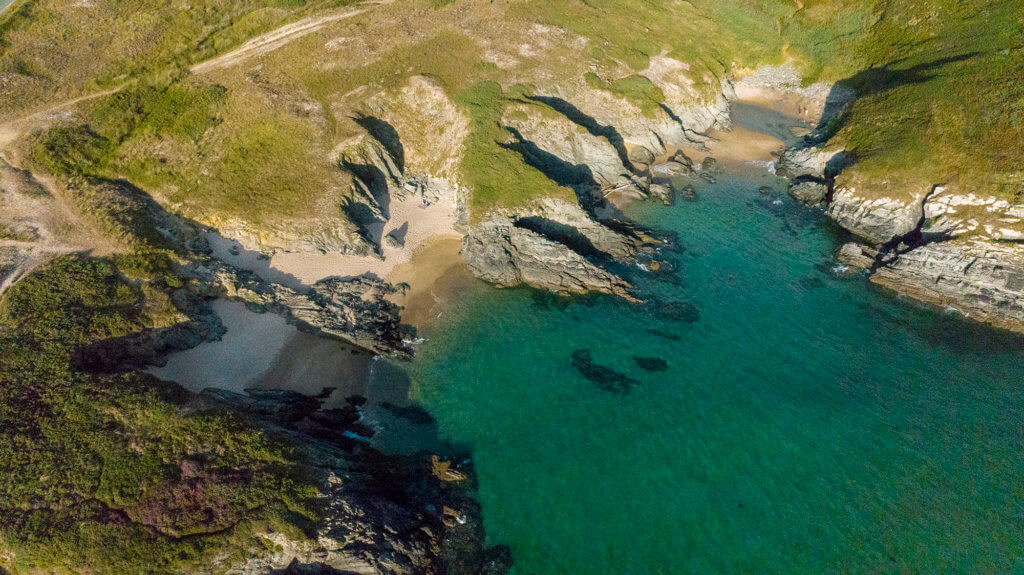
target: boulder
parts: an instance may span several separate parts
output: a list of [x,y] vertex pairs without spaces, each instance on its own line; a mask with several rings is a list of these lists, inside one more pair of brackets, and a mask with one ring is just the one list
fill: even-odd
[[828,186],[823,182],[816,180],[804,180],[791,182],[788,189],[791,196],[798,200],[812,205],[820,203],[827,197],[828,191]]
[[840,263],[855,268],[867,269],[871,268],[875,261],[874,256],[877,252],[854,242],[850,242],[843,245],[837,253],[837,258]]

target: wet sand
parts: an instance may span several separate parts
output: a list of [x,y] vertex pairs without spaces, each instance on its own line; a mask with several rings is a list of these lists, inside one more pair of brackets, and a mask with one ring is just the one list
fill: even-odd
[[[734,126],[729,132],[714,130],[707,134],[714,140],[707,144],[707,151],[694,148],[686,148],[682,151],[697,165],[707,157],[712,157],[721,162],[738,163],[758,161],[775,161],[775,155],[783,148],[783,141],[769,135],[752,131],[740,126]],[[672,154],[666,154],[665,160]]]
[[203,344],[193,349],[171,354],[165,366],[149,369],[150,373],[162,379],[174,381],[195,393],[207,388],[217,388],[242,393],[248,388],[269,389],[287,389],[314,396],[329,387],[338,388],[327,403],[334,406],[348,396],[362,393],[373,358],[343,343],[300,332],[276,314],[251,312],[243,303],[217,299],[212,305],[228,330],[221,340]]
[[461,239],[441,238],[427,244],[418,249],[408,263],[399,266],[385,279],[392,283],[407,283],[410,287],[405,294],[397,295],[391,299],[403,307],[402,322],[421,329],[428,328],[431,323],[442,317],[453,298],[459,297],[460,291],[478,283],[465,266],[460,257]]
[[219,388],[241,393],[248,387],[253,387],[260,377],[270,369],[276,357],[297,330],[287,324],[283,317],[273,314],[259,314],[251,312],[242,303],[218,300],[211,304],[228,330],[220,341],[206,343],[192,349],[171,354],[165,367],[150,368],[149,372],[163,379],[175,381],[192,391],[197,392],[209,387]]

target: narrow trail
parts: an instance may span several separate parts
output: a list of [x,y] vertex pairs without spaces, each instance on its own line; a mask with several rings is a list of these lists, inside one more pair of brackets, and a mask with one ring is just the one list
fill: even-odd
[[[366,12],[376,6],[388,4],[393,0],[371,0],[338,11],[307,17],[251,39],[236,49],[191,66],[188,71],[194,74],[209,73],[270,52],[317,31],[334,22],[350,18]],[[9,240],[0,241],[0,248],[13,249],[20,253],[20,260],[15,271],[0,282],[0,294],[16,281],[56,255],[84,251],[101,254],[114,252],[118,248],[100,235],[88,233],[76,233],[69,237],[47,238],[42,241],[28,242]],[[13,144],[25,134],[68,118],[73,114],[72,108],[78,104],[117,93],[131,84],[127,82],[111,88],[65,100],[24,116],[0,123],[0,159],[15,167]],[[81,232],[88,229],[54,180],[42,174],[34,174],[39,183],[50,192],[53,202],[51,207],[70,228]]]
[[268,53],[284,46],[293,41],[316,31],[333,22],[353,17],[366,12],[376,5],[388,4],[392,0],[378,0],[370,2],[365,2],[356,7],[331,14],[312,16],[284,26],[250,40],[235,50],[194,65],[190,69],[191,73],[199,74],[231,66],[251,57]]
[[[332,13],[308,17],[273,30],[248,41],[237,49],[191,66],[188,70],[196,75],[228,67],[247,59],[276,50],[295,40],[314,32],[333,22],[353,17],[366,12],[375,6],[388,4],[393,0],[374,0]],[[123,89],[127,84],[122,84],[109,89],[84,95],[64,101],[23,117],[0,123],[0,153],[21,135],[29,130],[44,126],[56,117],[57,113],[80,103],[116,93]]]
[[0,151],[6,148],[23,133],[34,128],[43,126],[49,121],[55,119],[60,111],[70,108],[77,104],[87,101],[116,93],[125,88],[123,84],[113,88],[81,96],[62,102],[40,111],[35,112],[29,115],[6,122],[0,124]]

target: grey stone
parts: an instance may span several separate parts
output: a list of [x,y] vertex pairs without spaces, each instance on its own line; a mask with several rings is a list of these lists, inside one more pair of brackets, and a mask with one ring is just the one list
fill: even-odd
[[792,197],[808,204],[817,204],[823,202],[828,193],[828,187],[825,183],[814,180],[805,180],[791,183],[789,187],[789,192]]
[[489,220],[478,225],[463,239],[462,256],[470,271],[479,278],[501,287],[508,287],[525,284],[562,293],[583,293],[591,291],[614,294],[629,299],[633,299],[627,290],[632,287],[623,279],[599,267],[565,244],[554,241],[534,231],[516,226],[508,217],[494,216]]

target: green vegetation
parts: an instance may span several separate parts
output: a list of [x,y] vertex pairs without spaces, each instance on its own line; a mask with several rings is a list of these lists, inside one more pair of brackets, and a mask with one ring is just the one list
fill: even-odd
[[[914,195],[941,181],[956,190],[1024,202],[1024,10],[1016,0],[642,0],[412,0],[376,6],[361,16],[337,21],[246,64],[193,77],[185,69],[280,25],[352,3],[346,0],[196,0],[185,4],[152,0],[93,2],[90,7],[57,0],[20,0],[0,17],[0,121],[18,118],[78,96],[118,89],[70,108],[72,118],[26,137],[22,147],[32,170],[55,177],[61,197],[111,244],[111,259],[66,258],[18,283],[0,303],[0,567],[17,570],[172,573],[217,557],[237,558],[259,542],[253,533],[268,526],[294,534],[310,515],[303,502],[311,493],[294,452],[225,413],[195,412],[186,393],[138,373],[97,373],[79,362],[84,351],[184,320],[173,299],[188,284],[174,273],[176,249],[158,230],[163,208],[212,223],[233,219],[255,226],[283,219],[320,218],[343,200],[345,175],[334,162],[337,146],[356,133],[345,116],[394,98],[414,75],[430,78],[470,121],[464,140],[437,142],[429,123],[399,133],[406,149],[440,157],[436,165],[457,165],[461,183],[470,188],[473,219],[547,197],[575,197],[506,146],[512,137],[501,121],[510,102],[556,113],[524,97],[538,89],[586,84],[634,104],[647,116],[657,116],[666,95],[653,79],[661,54],[682,62],[697,99],[716,97],[726,76],[791,61],[811,81],[842,82],[861,96],[828,127],[829,145],[846,148],[855,162],[842,175],[863,194]],[[23,232],[0,227],[0,240],[30,239]]]
[[[262,544],[255,534],[269,527],[301,538],[300,527],[312,517],[304,502],[315,492],[302,478],[303,467],[293,450],[225,413],[196,411],[183,390],[139,373],[88,373],[80,364],[95,362],[99,343],[138,334],[148,327],[162,326],[170,314],[146,301],[146,294],[167,291],[167,283],[160,279],[145,288],[125,282],[110,260],[74,258],[59,258],[45,270],[21,280],[0,301],[0,478],[0,566],[16,573],[22,571],[122,573],[175,573],[199,566],[212,568],[214,556],[221,564],[245,558],[250,550]],[[168,261],[136,262],[136,268],[170,273]]]
[[319,9],[346,4],[338,0],[248,0],[241,2],[222,0],[199,0],[187,4],[150,0],[78,3],[49,0],[24,0],[13,5],[0,16],[0,78],[4,78],[0,101],[0,119],[7,119],[73,97],[120,85],[135,79],[164,75],[234,47],[252,36]]
[[594,88],[608,91],[620,98],[624,98],[640,108],[644,115],[653,118],[665,100],[663,91],[644,76],[633,75],[608,83],[592,72],[588,72],[584,77],[588,84]]
[[[574,198],[572,190],[558,185],[538,170],[526,164],[519,154],[502,146],[509,136],[500,121],[505,104],[512,95],[504,93],[500,85],[493,82],[480,82],[463,91],[456,99],[456,103],[466,110],[471,119],[471,131],[462,160],[461,170],[473,190],[472,211],[474,217],[479,218],[496,208],[521,206],[540,197],[553,197]],[[525,87],[517,87],[512,92],[521,92]]]
[[[88,124],[58,125],[32,137],[29,157],[38,168],[60,177],[72,191],[80,193],[98,183],[124,179],[148,191],[160,193],[174,203],[186,202],[186,216],[211,212],[259,223],[268,214],[283,216],[308,214],[309,206],[322,191],[308,182],[312,165],[327,165],[308,144],[320,137],[306,121],[284,114],[257,115],[239,119],[230,112],[224,113],[228,96],[222,86],[185,81],[159,85],[143,85],[127,88],[100,100],[89,111]],[[216,129],[227,121],[224,131]]]
[[848,149],[857,163],[844,171],[844,178],[865,193],[917,195],[942,182],[955,192],[991,195],[1018,203],[1024,201],[1024,172],[1019,159],[1024,156],[1024,65],[1024,10],[1017,1],[957,2],[950,0],[930,2],[927,10],[914,9],[903,2],[880,2],[870,27],[853,41],[851,52],[860,59],[843,63],[847,68],[841,82],[855,89],[859,95],[846,114],[831,126],[831,144]]

